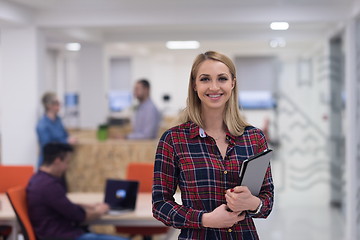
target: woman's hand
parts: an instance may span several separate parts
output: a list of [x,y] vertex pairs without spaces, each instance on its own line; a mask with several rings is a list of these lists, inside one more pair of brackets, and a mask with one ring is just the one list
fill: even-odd
[[250,190],[245,186],[236,186],[235,188],[227,190],[225,196],[227,202],[227,206],[233,211],[236,212],[240,212],[248,210],[253,211],[257,209],[260,204],[261,200],[257,197],[251,194]]
[[231,227],[235,224],[245,219],[245,213],[241,213],[239,216],[239,212],[229,212],[227,207],[224,203],[209,213],[204,213],[202,217],[202,224],[204,227],[215,228],[227,228]]

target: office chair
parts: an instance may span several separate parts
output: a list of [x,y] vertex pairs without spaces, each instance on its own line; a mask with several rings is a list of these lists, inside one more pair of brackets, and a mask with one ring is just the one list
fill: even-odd
[[0,193],[5,193],[9,188],[17,186],[27,186],[29,180],[34,173],[34,167],[31,165],[0,165]]
[[[9,188],[17,186],[26,186],[31,176],[33,175],[34,171],[34,167],[31,165],[15,165],[17,166],[11,165],[0,165],[0,193],[5,193]],[[11,234],[12,228],[9,226],[0,226],[0,238],[1,240],[1,235],[5,240]]]
[[[126,179],[131,180],[135,180],[139,181],[139,192],[151,193],[152,191],[154,165],[155,163],[129,163],[127,167],[126,175]],[[119,233],[129,234],[131,236],[139,235],[143,236],[143,240],[152,240],[152,235],[161,234],[165,234],[170,228],[166,226],[162,227],[145,227],[147,226],[126,227],[116,226],[116,231]]]
[[21,186],[17,186],[19,187],[15,187],[8,189],[6,193],[13,208],[21,227],[24,238],[24,240],[36,240],[36,237],[31,223],[29,218],[27,204],[26,195],[26,191],[25,187]]

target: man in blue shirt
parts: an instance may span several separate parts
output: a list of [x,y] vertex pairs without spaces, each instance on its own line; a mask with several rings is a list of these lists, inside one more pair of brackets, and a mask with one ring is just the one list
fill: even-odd
[[98,219],[108,211],[109,207],[106,203],[88,204],[74,204],[67,198],[65,189],[60,179],[66,171],[70,160],[72,149],[71,145],[60,143],[49,143],[44,146],[44,160],[38,172],[31,178],[27,187],[27,200],[29,216],[37,238],[42,239],[62,239],[85,240],[124,240],[125,238],[102,234],[88,233],[81,227],[81,223]]
[[161,118],[160,114],[155,105],[150,98],[150,85],[149,81],[145,79],[140,79],[135,85],[134,90],[134,94],[140,103],[137,109],[135,114],[135,118],[133,122],[133,131],[126,137],[129,139],[155,139],[157,136]]
[[41,149],[39,159],[38,166],[42,165],[42,158],[43,160],[42,151],[43,147],[48,143],[53,142],[74,144],[77,140],[73,137],[70,137],[63,125],[61,119],[58,115],[60,108],[60,103],[55,94],[51,92],[48,92],[43,95],[42,99],[42,103],[44,107],[45,112],[43,116],[39,121],[36,128],[40,149]]

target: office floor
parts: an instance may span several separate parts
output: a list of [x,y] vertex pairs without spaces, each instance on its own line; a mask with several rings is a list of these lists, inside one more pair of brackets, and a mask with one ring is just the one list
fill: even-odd
[[[344,222],[343,217],[338,209],[334,209],[329,206],[320,208],[314,207],[288,208],[275,208],[267,220],[261,219],[254,220],[261,240],[305,240],[342,240],[344,234],[343,230],[344,226]],[[171,238],[166,239],[165,237],[161,236],[154,237],[154,240],[176,240],[178,235],[178,230],[175,230]]]

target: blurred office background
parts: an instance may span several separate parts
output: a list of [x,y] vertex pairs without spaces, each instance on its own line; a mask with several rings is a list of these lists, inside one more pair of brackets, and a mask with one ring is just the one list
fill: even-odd
[[[256,220],[261,238],[265,240],[302,239],[360,239],[360,168],[360,44],[360,0],[246,0],[242,1],[230,0],[221,1],[203,0],[190,1],[166,0],[9,0],[0,2],[0,122],[1,164],[36,164],[38,151],[35,129],[36,121],[42,113],[40,98],[45,91],[56,91],[63,104],[61,115],[67,128],[80,130],[95,130],[101,125],[115,119],[125,119],[132,116],[126,109],[134,105],[132,90],[135,81],[145,76],[152,84],[152,98],[166,119],[173,119],[185,105],[190,68],[193,60],[198,53],[208,50],[220,51],[231,57],[237,66],[241,105],[249,122],[267,132],[270,146],[277,151],[272,163],[276,193],[275,207],[269,220]],[[165,44],[169,41],[196,41],[194,49],[171,49]],[[289,23],[288,30],[271,30],[270,24],[277,21]],[[162,128],[170,127],[171,123],[163,121]]]

